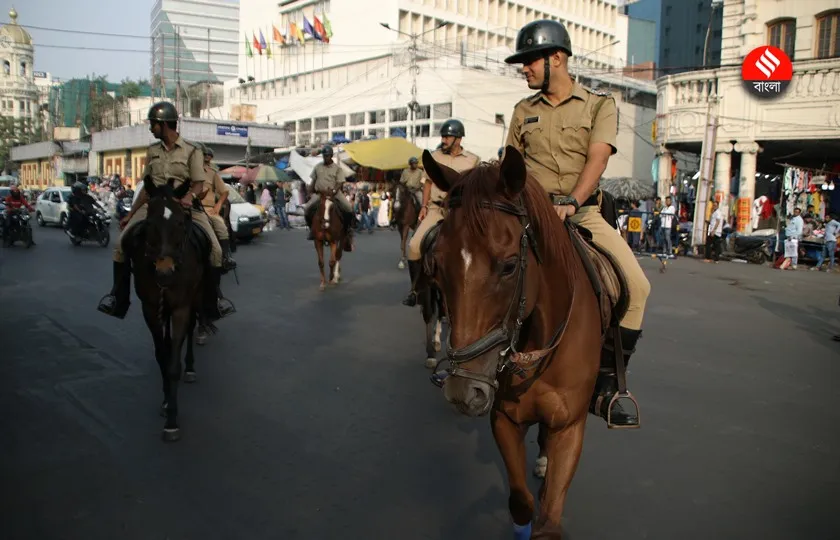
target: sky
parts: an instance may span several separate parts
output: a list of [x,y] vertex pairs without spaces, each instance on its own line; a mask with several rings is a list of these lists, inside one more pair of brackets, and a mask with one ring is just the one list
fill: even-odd
[[[109,81],[118,82],[126,77],[134,79],[150,79],[150,38],[113,37],[90,35],[25,28],[31,34],[35,49],[34,70],[47,72],[63,80],[91,75],[106,75]],[[28,25],[61,30],[74,30],[109,33],[124,36],[149,36],[150,16],[154,0],[0,0],[0,23],[5,24],[9,22],[8,12],[14,6],[18,14],[18,23],[24,27]],[[77,47],[136,50],[141,52],[129,52],[82,50]],[[45,45],[55,45],[77,49],[56,48]]]

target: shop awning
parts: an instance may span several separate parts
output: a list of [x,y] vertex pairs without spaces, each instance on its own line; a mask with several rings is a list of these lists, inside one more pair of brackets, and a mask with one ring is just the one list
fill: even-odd
[[358,164],[365,167],[370,167],[382,170],[398,170],[408,167],[408,160],[412,157],[421,158],[422,150],[404,138],[393,137],[385,139],[359,141],[344,145],[343,150]]

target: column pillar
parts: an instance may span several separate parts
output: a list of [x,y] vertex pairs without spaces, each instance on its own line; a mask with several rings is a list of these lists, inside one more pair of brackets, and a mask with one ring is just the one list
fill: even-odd
[[757,154],[760,150],[759,145],[755,142],[750,142],[740,143],[735,144],[735,151],[741,152],[739,191],[737,205],[737,227],[739,232],[743,234],[752,234],[751,212],[753,203],[755,197],[755,179],[757,158]]
[[718,144],[715,149],[716,153],[714,183],[714,198],[718,202],[723,213],[727,216],[729,215],[729,207],[731,187],[730,179],[731,177],[731,154],[734,148],[730,142],[725,144]]
[[664,198],[669,195],[673,179],[671,174],[672,164],[672,155],[665,145],[659,145],[657,152],[658,160],[658,179],[657,196]]

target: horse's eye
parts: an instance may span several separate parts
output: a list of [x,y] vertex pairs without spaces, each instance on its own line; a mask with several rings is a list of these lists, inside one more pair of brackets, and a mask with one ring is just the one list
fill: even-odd
[[511,276],[515,271],[517,267],[517,261],[514,257],[514,259],[510,259],[504,262],[501,269],[501,276],[506,277]]

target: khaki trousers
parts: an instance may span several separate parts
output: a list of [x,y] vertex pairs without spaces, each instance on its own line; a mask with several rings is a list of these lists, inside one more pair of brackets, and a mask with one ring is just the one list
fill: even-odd
[[[338,192],[334,197],[334,199],[337,203],[342,211],[346,213],[352,213],[353,211],[352,207],[349,202],[346,198],[343,192]],[[316,193],[310,199],[304,206],[305,210],[316,205],[320,202],[320,195]]]
[[225,219],[218,215],[213,215],[209,213],[207,208],[205,208],[211,226],[219,240],[225,240],[229,239],[228,230],[224,220]]
[[650,284],[630,247],[617,231],[605,221],[597,207],[583,207],[581,211],[571,218],[572,222],[585,228],[591,232],[595,244],[610,255],[623,272],[628,288],[628,310],[619,325],[631,330],[641,330],[646,302],[650,292]]
[[[208,216],[205,212],[191,209],[191,216],[193,221],[201,227],[209,239],[210,243],[210,265],[219,269],[222,265],[222,250],[213,228],[210,223]],[[135,226],[147,218],[147,205],[142,205],[132,217],[117,241],[114,250],[113,260],[117,262],[125,262],[125,254],[122,246],[122,242],[128,232]]]
[[442,210],[437,204],[430,204],[425,217],[416,230],[409,242],[408,251],[408,260],[413,261],[419,261],[421,258],[421,247],[423,239],[430,229],[445,218]]

